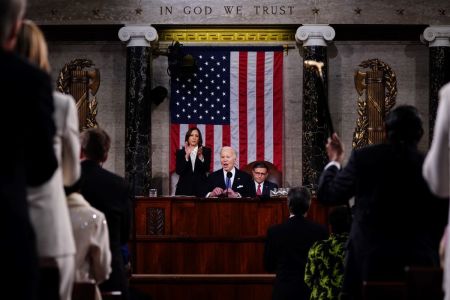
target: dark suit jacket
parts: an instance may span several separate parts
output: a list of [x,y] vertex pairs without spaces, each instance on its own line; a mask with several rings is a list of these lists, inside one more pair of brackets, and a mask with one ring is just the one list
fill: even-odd
[[35,299],[36,293],[37,255],[34,234],[29,217],[26,196],[26,187],[39,185],[49,180],[58,166],[53,147],[53,139],[55,132],[55,127],[52,116],[53,110],[53,102],[51,85],[49,76],[45,73],[14,55],[3,51],[0,46],[0,77],[1,103],[0,127],[3,144],[0,148],[0,197],[1,201],[0,232],[1,239],[0,256],[4,258],[2,268],[8,275],[0,284],[0,290],[14,294],[14,299]]
[[206,183],[207,179],[207,174],[210,170],[211,154],[211,150],[206,147],[202,147],[204,160],[203,162],[197,157],[195,161],[195,167],[193,172],[192,167],[192,162],[190,158],[186,162],[185,156],[185,152],[184,148],[176,151],[176,173],[180,176],[177,185],[175,195],[191,195],[199,197],[203,197],[208,192]]
[[[265,181],[263,187],[262,194],[262,198],[266,198],[270,197],[270,191],[276,188],[278,188],[278,185],[274,183],[269,181]],[[256,190],[255,181],[252,181],[251,190],[251,197],[256,197]]]
[[276,300],[303,299],[309,299],[309,291],[304,282],[304,275],[308,252],[313,243],[317,241],[327,239],[328,235],[326,228],[322,225],[316,224],[306,219],[302,216],[294,216],[281,224],[272,226],[268,229],[265,243],[264,256],[264,265],[267,272],[276,273],[276,279],[273,291],[272,299]]
[[354,215],[348,248],[349,252],[344,285],[347,290],[359,291],[361,280],[380,280],[397,279],[403,276],[405,266],[409,264],[438,266],[438,242],[444,228],[446,216],[442,209],[446,202],[432,196],[422,176],[423,155],[418,152],[417,148],[390,144],[382,144],[363,148],[353,152],[346,167],[340,172],[334,165],[323,172],[319,180],[318,199],[322,204],[345,204],[351,197],[355,197]]
[[[233,191],[238,192],[243,197],[251,197],[251,185],[254,183],[250,175],[236,168],[235,176],[232,187]],[[212,173],[208,177],[207,184],[208,188],[208,192],[211,192],[214,188],[219,187],[225,190],[226,184],[224,177],[223,168]]]
[[92,206],[104,213],[107,220],[110,240],[110,247],[112,254],[112,272],[109,279],[100,285],[100,289],[106,291],[119,290],[127,294],[126,276],[124,268],[124,263],[121,251],[121,246],[128,242],[130,234],[131,214],[130,190],[127,182],[121,177],[103,168],[95,162],[90,160],[86,160],[81,163],[81,193]]

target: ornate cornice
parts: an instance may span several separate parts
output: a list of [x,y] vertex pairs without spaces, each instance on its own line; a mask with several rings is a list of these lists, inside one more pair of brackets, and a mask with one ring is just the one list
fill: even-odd
[[239,42],[270,42],[291,41],[295,41],[295,33],[293,29],[288,29],[282,28],[278,29],[256,28],[194,28],[190,29],[163,29],[159,31],[159,41],[169,41],[192,42],[221,42],[225,43],[230,42],[234,43]]
[[335,36],[335,31],[332,27],[327,24],[316,24],[312,25],[306,24],[299,27],[296,32],[295,37],[297,41],[303,43],[303,46],[327,46],[327,42],[329,42],[333,40]]
[[450,26],[428,26],[424,31],[422,36],[425,41],[428,42],[430,47],[450,47]]
[[118,33],[119,39],[124,42],[128,42],[127,47],[150,47],[150,42],[154,41],[158,39],[158,35],[156,30],[154,27],[146,25],[134,25],[130,26],[125,26],[120,29]]

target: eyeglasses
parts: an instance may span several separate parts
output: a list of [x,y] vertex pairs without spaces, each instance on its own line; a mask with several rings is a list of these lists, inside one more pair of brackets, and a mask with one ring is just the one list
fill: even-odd
[[258,172],[253,171],[254,174],[260,176],[265,176],[269,173],[264,173]]

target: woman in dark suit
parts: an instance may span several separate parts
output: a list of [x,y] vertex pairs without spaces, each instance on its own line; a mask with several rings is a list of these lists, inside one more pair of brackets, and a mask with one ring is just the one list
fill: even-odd
[[199,129],[195,127],[188,130],[185,136],[185,147],[176,151],[176,173],[180,176],[177,185],[175,195],[188,195],[200,197],[204,197],[208,191],[206,183],[207,174],[210,170],[211,152],[209,148],[202,146],[203,141],[201,133]]

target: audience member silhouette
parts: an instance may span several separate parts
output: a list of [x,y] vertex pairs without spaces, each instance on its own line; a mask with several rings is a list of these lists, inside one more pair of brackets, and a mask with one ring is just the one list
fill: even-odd
[[349,210],[347,206],[339,206],[332,209],[328,217],[328,222],[331,233],[330,237],[326,240],[316,242],[309,250],[305,273],[305,282],[311,290],[310,300],[329,299],[338,299],[341,290],[343,285],[344,269],[345,245],[348,239],[348,234],[350,230],[351,218]]
[[[449,150],[450,140],[450,82],[439,90],[439,105],[435,124],[433,140],[429,151],[426,157],[423,167],[423,174],[432,192],[441,197],[445,197],[447,201],[450,195],[450,181],[449,170],[450,154]],[[450,240],[446,233],[442,239],[442,251],[445,256],[443,260],[444,264],[444,281],[443,285],[445,293],[445,300],[450,300],[450,254],[448,249],[450,249]]]
[[26,196],[26,187],[39,185],[50,179],[57,167],[57,160],[53,150],[53,137],[55,133],[55,126],[52,118],[53,108],[53,101],[51,93],[51,83],[48,74],[31,65],[12,53],[25,11],[26,0],[0,0],[0,87],[2,94],[2,105],[0,121],[1,135],[4,143],[0,149],[0,197],[2,204],[0,223],[0,234],[2,238],[2,245],[0,249],[0,255],[3,259],[2,270],[7,275],[0,282],[0,289],[4,295],[13,295],[16,300],[28,300],[37,299],[38,265],[35,235],[31,224]]
[[304,282],[304,274],[308,252],[311,246],[317,241],[326,239],[328,235],[325,227],[310,221],[305,218],[307,212],[310,206],[311,200],[309,191],[304,187],[290,188],[287,199],[290,216],[288,220],[284,223],[272,226],[268,230],[265,244],[264,255],[264,265],[267,272],[276,272],[276,278],[273,290],[272,299],[276,300],[305,299],[309,299],[309,290]]
[[[31,220],[36,233],[39,260],[41,268],[58,268],[59,282],[51,283],[52,278],[42,278],[48,282],[48,287],[56,286],[61,300],[70,300],[73,286],[75,262],[75,247],[66,199],[63,186],[70,186],[78,180],[80,175],[80,148],[78,126],[78,117],[74,99],[69,95],[53,92],[54,111],[53,116],[56,127],[56,134],[54,140],[54,150],[59,162],[59,167],[53,175],[50,180],[39,186],[28,188],[28,198]],[[18,54],[26,58],[33,64],[50,73],[50,67],[46,42],[43,34],[37,25],[29,20],[25,20],[19,33],[15,49]],[[49,296],[41,296],[47,300]]]
[[344,154],[343,146],[336,134],[329,138],[327,145],[327,153],[330,160],[320,178],[318,192],[318,200],[324,204],[346,204],[354,195],[353,220],[349,240],[344,279],[343,295],[350,298],[361,299],[362,281],[373,281],[400,280],[405,277],[405,266],[439,266],[438,250],[439,238],[445,226],[445,216],[436,208],[440,201],[432,195],[422,175],[422,167],[424,156],[417,150],[417,145],[423,133],[422,122],[416,108],[409,105],[395,107],[387,116],[385,122],[387,142],[366,147],[353,151],[345,168],[340,171],[340,164],[343,160]]
[[101,296],[98,285],[106,280],[111,272],[111,255],[107,222],[104,214],[90,205],[79,192],[80,185],[79,182],[74,185],[66,189],[67,199],[76,247],[75,264],[75,282],[90,282],[94,281],[97,284],[96,293],[96,300],[100,300]]
[[104,213],[107,221],[109,234],[110,246],[112,257],[112,271],[108,280],[100,285],[100,291],[121,291],[124,300],[129,298],[128,283],[125,267],[121,250],[121,246],[127,243],[130,235],[131,215],[131,209],[130,190],[126,181],[121,177],[103,168],[102,165],[107,159],[111,141],[109,135],[102,128],[91,128],[81,132],[81,154],[82,160],[81,193],[88,202],[95,208]]

